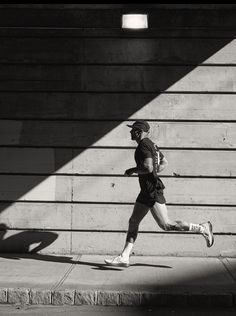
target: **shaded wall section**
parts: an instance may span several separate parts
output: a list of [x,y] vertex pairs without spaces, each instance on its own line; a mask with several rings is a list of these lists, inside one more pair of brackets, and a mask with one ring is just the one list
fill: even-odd
[[[142,118],[150,121],[152,132],[151,138],[157,143],[169,161],[169,167],[160,175],[166,186],[166,196],[171,217],[192,222],[202,222],[210,219],[215,227],[216,245],[210,249],[206,248],[204,240],[199,235],[162,232],[148,213],[140,227],[140,234],[135,250],[136,254],[223,256],[235,256],[236,228],[236,185],[235,148],[236,130],[235,39],[236,9],[234,5],[181,5],[181,9],[174,5],[84,5],[80,4],[42,5],[32,4],[4,5],[0,7],[0,151],[0,218],[2,235],[0,245],[0,251],[11,252],[39,251],[43,253],[116,253],[123,245],[129,217],[139,189],[137,177],[124,178],[124,170],[134,165],[133,157],[135,145],[130,139],[127,122]],[[121,14],[132,10],[149,13],[149,30],[120,30]]]

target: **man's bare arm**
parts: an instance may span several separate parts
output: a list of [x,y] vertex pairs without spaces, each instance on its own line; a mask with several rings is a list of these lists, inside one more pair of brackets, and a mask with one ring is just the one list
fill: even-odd
[[[153,169],[153,159],[151,158],[146,158],[142,166],[138,168],[137,167],[131,168],[126,170],[125,173],[126,176],[130,176],[135,173],[140,174],[147,174],[152,173]],[[166,167],[168,164],[168,162],[166,158],[164,156],[160,163],[158,171],[158,173],[163,171]]]
[[138,168],[138,167],[131,168],[126,170],[125,173],[126,176],[130,176],[134,173],[141,174],[147,174],[152,173],[153,169],[153,159],[151,158],[145,158],[143,165]]

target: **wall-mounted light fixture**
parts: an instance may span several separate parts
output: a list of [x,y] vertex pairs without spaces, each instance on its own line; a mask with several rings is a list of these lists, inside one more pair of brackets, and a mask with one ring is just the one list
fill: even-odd
[[144,29],[148,28],[148,21],[147,14],[123,14],[122,17],[122,28],[125,29]]

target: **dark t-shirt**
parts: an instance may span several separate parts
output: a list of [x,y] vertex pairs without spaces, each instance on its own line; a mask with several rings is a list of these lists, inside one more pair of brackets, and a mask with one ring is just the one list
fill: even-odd
[[159,167],[160,161],[165,157],[159,149],[157,145],[148,138],[143,138],[140,142],[136,149],[135,154],[135,159],[137,166],[138,167],[143,166],[143,161],[144,163],[145,158],[152,158],[153,160],[153,172],[151,173],[146,174],[142,175],[140,174],[138,175],[141,188],[141,190],[146,190],[147,188],[150,184],[155,185],[156,189],[163,190],[165,187],[161,180],[159,179],[158,174]]

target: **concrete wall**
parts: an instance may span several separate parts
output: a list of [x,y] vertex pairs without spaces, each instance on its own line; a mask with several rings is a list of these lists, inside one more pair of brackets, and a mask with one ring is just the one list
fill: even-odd
[[[0,207],[0,251],[25,252],[35,248],[43,253],[117,253],[123,246],[129,217],[139,189],[137,177],[127,178],[123,176],[124,170],[134,165],[133,155],[136,144],[130,140],[127,122],[142,119],[149,120],[153,131],[151,137],[159,145],[169,162],[168,168],[162,173],[161,177],[166,186],[166,197],[171,218],[195,222],[211,220],[214,225],[216,244],[208,250],[202,237],[189,233],[167,233],[159,229],[149,213],[141,224],[139,236],[134,250],[136,254],[184,255],[202,256],[236,255],[236,150],[236,82],[236,43],[235,39],[236,5],[135,5],[29,4],[1,4],[0,9]],[[143,12],[149,14],[149,30],[121,30],[121,14],[132,11]]]

